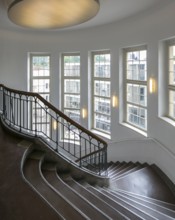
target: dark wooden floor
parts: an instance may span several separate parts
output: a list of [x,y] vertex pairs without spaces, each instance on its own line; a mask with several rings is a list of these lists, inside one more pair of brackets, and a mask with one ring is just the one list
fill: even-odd
[[25,183],[21,175],[20,168],[21,163],[21,159],[25,150],[25,147],[19,147],[18,144],[22,140],[16,137],[12,136],[4,131],[0,124],[0,220],[41,220],[39,219],[46,220],[58,220],[59,218],[55,212]]

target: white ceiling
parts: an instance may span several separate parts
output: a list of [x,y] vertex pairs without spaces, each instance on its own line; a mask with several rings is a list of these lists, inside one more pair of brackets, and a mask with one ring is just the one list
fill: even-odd
[[[99,0],[100,2],[100,10],[96,17],[95,17],[89,21],[84,23],[67,29],[77,29],[91,27],[110,23],[121,20],[136,14],[141,13],[152,8],[156,7],[160,7],[161,5],[168,4],[168,2],[172,1],[174,0]],[[18,27],[10,22],[7,15],[7,10],[9,2],[13,2],[13,0],[0,0],[0,27],[21,30],[25,28],[19,27]]]

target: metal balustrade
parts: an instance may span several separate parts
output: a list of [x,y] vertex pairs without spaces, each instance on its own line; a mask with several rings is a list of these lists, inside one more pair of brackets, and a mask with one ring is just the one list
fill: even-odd
[[1,117],[4,122],[12,129],[14,129],[19,132],[26,135],[41,138],[51,148],[56,152],[61,154],[79,166],[90,170],[94,172],[99,175],[107,174],[107,143],[102,139],[76,122],[74,121],[47,101],[41,96],[39,94],[11,89],[1,84],[0,85],[0,103]]

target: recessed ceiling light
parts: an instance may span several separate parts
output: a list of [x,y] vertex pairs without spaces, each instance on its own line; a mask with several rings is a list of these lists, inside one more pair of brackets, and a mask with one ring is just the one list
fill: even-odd
[[62,28],[76,25],[87,21],[94,17],[98,12],[100,7],[99,0],[15,0],[9,5],[8,10],[8,16],[11,21],[17,25],[29,28],[42,29],[58,28]]

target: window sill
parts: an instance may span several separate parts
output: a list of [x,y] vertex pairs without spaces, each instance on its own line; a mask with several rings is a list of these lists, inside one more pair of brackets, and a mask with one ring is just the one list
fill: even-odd
[[172,119],[164,116],[160,116],[159,118],[168,123],[175,127],[175,121]]
[[95,134],[102,137],[102,138],[111,139],[111,138],[110,134],[107,134],[93,129],[91,131]]
[[147,132],[141,130],[127,123],[124,122],[120,124],[128,128],[133,130],[138,133],[146,137],[147,137]]

